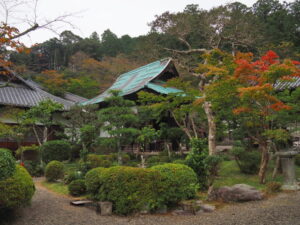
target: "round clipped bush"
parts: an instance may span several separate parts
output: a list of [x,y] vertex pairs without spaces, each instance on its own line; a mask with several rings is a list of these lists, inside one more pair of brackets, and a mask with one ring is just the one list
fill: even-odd
[[31,177],[24,167],[20,167],[22,166],[17,166],[14,175],[4,180],[0,181],[0,209],[12,209],[28,205],[30,202],[35,190],[34,184]]
[[164,199],[164,201],[167,205],[174,204],[181,200],[188,199],[195,197],[198,186],[198,182],[196,173],[189,167],[185,165],[181,164],[175,164],[169,163],[171,164],[166,164],[150,167],[154,170],[159,171],[162,177],[160,185],[161,190],[160,197]]
[[45,171],[45,176],[47,180],[47,181],[52,182],[56,181],[63,178],[64,176],[64,167],[63,163],[62,163],[58,161],[51,161],[51,162],[47,164]]
[[88,172],[85,177],[85,181],[87,190],[95,199],[98,193],[100,188],[104,181],[103,180],[104,176],[105,177],[103,173],[106,173],[107,169],[105,168],[99,167],[94,169],[93,169]]
[[86,189],[85,180],[83,179],[77,179],[79,180],[75,180],[71,182],[68,186],[69,193],[73,196],[78,196],[82,195],[86,193]]
[[3,180],[7,178],[12,176],[14,174],[16,166],[15,160],[11,153],[8,149],[0,149],[0,180]]
[[42,157],[43,161],[47,163],[54,160],[59,161],[69,160],[71,153],[71,146],[69,142],[62,140],[52,140],[54,141],[49,141],[43,144],[41,148],[42,153]]
[[115,166],[117,167],[105,168],[97,168],[89,171],[86,176],[86,181],[87,189],[94,199],[105,201],[112,201],[115,213],[125,215],[131,213],[140,211],[144,209],[153,209],[159,206],[160,202],[158,184],[157,182],[160,180],[160,176],[159,172],[151,169],[133,168],[134,167]]

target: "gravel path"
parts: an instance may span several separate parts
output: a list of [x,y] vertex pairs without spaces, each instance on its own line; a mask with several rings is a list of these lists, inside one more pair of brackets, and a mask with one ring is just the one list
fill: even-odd
[[132,217],[104,216],[99,216],[92,209],[69,206],[70,198],[58,195],[51,192],[43,187],[37,181],[37,190],[33,199],[31,206],[17,212],[13,225],[102,225],[157,225],[161,224],[166,225],[239,225],[288,225],[300,225],[300,192],[287,193],[283,193],[273,198],[264,201],[239,204],[232,204],[217,210],[212,213],[203,213],[199,215],[191,216],[154,215],[144,215]]

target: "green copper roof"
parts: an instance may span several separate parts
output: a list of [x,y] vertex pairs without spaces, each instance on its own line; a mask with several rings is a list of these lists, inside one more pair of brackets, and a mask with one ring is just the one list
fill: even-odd
[[167,87],[161,86],[153,83],[149,83],[145,86],[157,92],[163,94],[165,94],[178,93],[183,91],[175,88],[169,87]]
[[120,75],[113,85],[101,94],[85,102],[81,103],[81,105],[85,105],[98,103],[103,102],[105,98],[109,97],[110,90],[121,90],[121,95],[123,96],[131,94],[140,90],[146,87],[163,94],[174,93],[175,89],[171,88],[162,87],[158,85],[149,83],[154,79],[164,72],[166,68],[170,65],[172,59],[168,59],[160,60],[147,65],[141,67],[126,73]]

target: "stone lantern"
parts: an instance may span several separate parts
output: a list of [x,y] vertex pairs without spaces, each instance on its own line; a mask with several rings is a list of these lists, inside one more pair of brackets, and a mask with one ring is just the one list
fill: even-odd
[[282,187],[283,190],[300,190],[300,187],[298,183],[297,183],[295,171],[295,159],[296,155],[300,154],[299,148],[293,148],[286,150],[277,152],[276,155],[280,156],[281,162],[284,178],[284,184]]

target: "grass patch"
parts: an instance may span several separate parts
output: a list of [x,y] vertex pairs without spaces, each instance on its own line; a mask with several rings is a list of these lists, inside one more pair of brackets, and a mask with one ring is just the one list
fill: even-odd
[[43,181],[42,184],[43,186],[52,191],[59,194],[65,195],[69,195],[68,186],[63,184],[64,183],[59,183],[55,182],[55,183],[50,182],[52,183],[45,181]]
[[[219,176],[216,180],[214,184],[215,187],[227,186],[231,186],[237,184],[247,184],[253,186],[258,189],[262,190],[265,189],[265,185],[259,183],[259,178],[257,174],[251,175],[249,175],[241,173],[235,161],[233,160],[231,161],[226,161],[222,162],[220,169]],[[270,167],[267,173],[266,183],[270,182],[271,181],[283,182],[283,177],[281,174],[277,175],[275,179],[272,179],[272,173],[273,167],[272,163],[270,163]],[[300,167],[296,166],[296,175],[299,179],[300,175]]]

